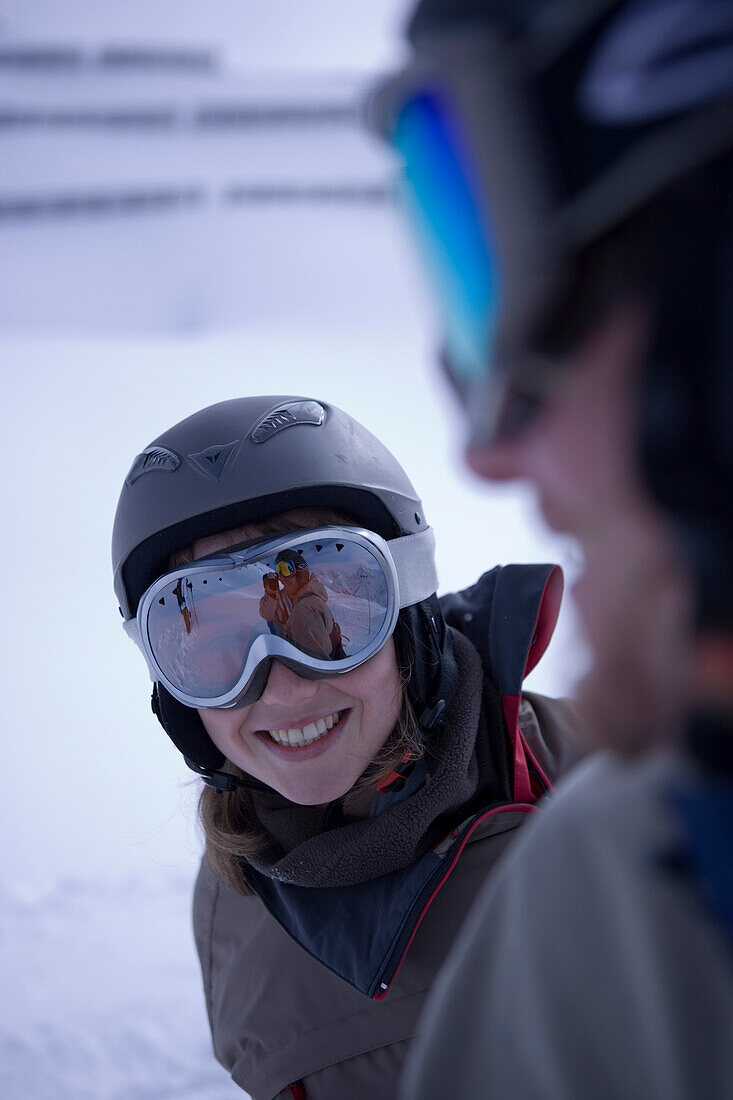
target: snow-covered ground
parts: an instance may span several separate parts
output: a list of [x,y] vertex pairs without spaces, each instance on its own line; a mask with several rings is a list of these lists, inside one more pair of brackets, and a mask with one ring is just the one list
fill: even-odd
[[[49,208],[44,214],[0,216],[1,510],[0,664],[3,670],[3,756],[0,785],[3,873],[0,891],[0,1097],[4,1100],[213,1100],[241,1094],[212,1058],[189,922],[190,894],[201,847],[194,819],[197,785],[150,713],[147,675],[140,655],[123,635],[110,581],[109,538],[118,491],[132,460],[160,431],[204,404],[252,392],[307,394],[329,400],[354,414],[395,452],[417,486],[437,535],[441,590],[468,584],[497,561],[558,560],[572,574],[577,565],[572,545],[545,532],[528,490],[479,486],[459,465],[460,430],[450,396],[435,375],[431,320],[399,220],[391,204],[342,189],[389,181],[395,166],[355,128],[341,123],[274,124],[214,135],[190,129],[151,134],[1,129],[0,213],[20,197],[116,193],[114,188],[193,180],[207,200],[177,209]],[[0,18],[0,48],[22,42],[72,42],[94,59],[101,42],[144,39],[145,29],[160,43],[172,27],[177,43],[216,47],[238,72],[200,76],[216,92],[272,105],[274,90],[289,101],[343,102],[383,63],[393,58],[401,2],[349,3],[353,26],[343,30],[344,4],[278,0],[242,5],[217,0],[220,39],[212,40],[212,8],[164,0],[120,6],[79,0],[57,7],[11,0]],[[0,108],[102,102],[101,75],[88,66],[49,78],[4,67],[0,75]],[[584,659],[569,603],[549,654],[531,677],[536,690],[568,691]],[[165,90],[178,105],[200,102],[193,75],[167,85],[160,75],[130,78],[126,92],[141,101]],[[270,197],[223,201],[228,185],[266,184]],[[117,76],[105,88],[117,104],[125,91]],[[304,63],[294,76],[297,40]],[[253,53],[240,46],[249,30]]]
[[189,928],[190,874],[186,871],[156,868],[122,877],[56,877],[44,893],[0,892],[0,935],[4,994],[0,1014],[0,1094],[4,1100],[214,1100],[243,1096],[211,1056],[202,998],[197,996],[198,975]]

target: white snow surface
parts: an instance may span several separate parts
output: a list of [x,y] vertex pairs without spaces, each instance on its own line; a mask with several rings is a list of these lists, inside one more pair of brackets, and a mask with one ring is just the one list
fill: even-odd
[[0,895],[0,929],[4,996],[0,1010],[0,1095],[6,1100],[222,1100],[243,1095],[211,1056],[202,998],[195,996],[198,977],[189,926],[190,874],[168,869],[115,880],[63,877],[45,893],[25,897],[4,891]]
[[[470,478],[460,463],[461,422],[434,365],[435,329],[400,221],[390,204],[312,203],[224,206],[215,199],[231,183],[340,185],[388,180],[396,167],[355,128],[280,129],[220,136],[0,132],[4,172],[0,201],[20,196],[196,180],[213,198],[191,211],[0,221],[0,361],[3,373],[0,574],[0,663],[4,676],[0,822],[4,853],[0,905],[0,1099],[14,1100],[217,1100],[242,1094],[213,1059],[190,924],[190,897],[201,845],[194,818],[198,784],[150,714],[148,677],[141,656],[124,636],[111,587],[109,542],[117,494],[135,455],[165,428],[204,405],[249,393],[304,394],[332,402],[352,413],[394,451],[415,484],[436,534],[441,592],[466,585],[497,562],[559,560],[572,580],[578,553],[568,541],[548,534],[526,487],[490,487]],[[217,90],[271,103],[273,92],[339,99],[397,56],[396,29],[408,4],[383,0],[348,4],[350,24],[343,4],[284,0],[210,5],[70,2],[61,7],[11,0],[0,20],[0,44],[69,42],[91,50],[112,41],[214,46],[237,71],[239,84],[217,83]],[[58,75],[54,96],[45,77],[5,71],[0,80],[0,106],[98,100],[100,74]],[[529,681],[535,690],[566,693],[585,663],[570,600],[566,602],[552,647]],[[137,77],[127,83],[133,100],[148,89],[189,99],[194,80]],[[237,45],[248,26],[250,12],[253,51]]]

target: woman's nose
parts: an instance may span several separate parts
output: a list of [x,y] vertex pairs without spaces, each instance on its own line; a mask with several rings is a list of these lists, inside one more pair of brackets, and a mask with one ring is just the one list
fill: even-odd
[[294,671],[276,659],[272,660],[265,688],[260,700],[267,705],[280,704],[302,701],[313,697],[318,689],[317,681],[302,677]]

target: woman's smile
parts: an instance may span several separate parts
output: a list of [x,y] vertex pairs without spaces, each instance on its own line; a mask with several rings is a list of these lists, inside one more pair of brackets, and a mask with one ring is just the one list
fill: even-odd
[[304,722],[275,729],[255,731],[255,735],[274,752],[286,759],[296,762],[306,761],[327,751],[343,730],[351,710],[345,709],[314,719],[309,719]]

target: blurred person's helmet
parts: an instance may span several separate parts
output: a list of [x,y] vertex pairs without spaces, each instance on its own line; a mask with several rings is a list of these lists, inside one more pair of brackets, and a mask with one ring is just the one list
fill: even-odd
[[[405,68],[374,91],[368,106],[370,123],[394,146],[406,166],[401,187],[443,315],[443,364],[465,407],[474,443],[523,429],[553,386],[562,356],[557,351],[610,302],[602,274],[594,280],[585,261],[593,250],[637,222],[636,252],[628,271],[631,292],[635,266],[646,268],[644,291],[651,291],[652,329],[643,393],[642,451],[645,471],[654,495],[680,524],[700,578],[700,616],[705,625],[733,628],[733,594],[719,591],[729,560],[728,540],[733,516],[733,309],[733,205],[731,198],[733,131],[733,0],[421,0],[407,30],[414,50]],[[618,285],[627,253],[621,248],[615,278]]]
[[[226,401],[200,410],[163,433],[136,457],[125,480],[116,511],[112,542],[114,586],[124,621],[134,620],[142,597],[156,579],[169,570],[171,555],[197,539],[303,507],[332,507],[387,540],[430,532],[418,495],[399,463],[383,444],[354,419],[329,403],[291,396],[257,396]],[[400,666],[409,676],[407,691],[423,729],[428,729],[445,707],[437,703],[452,691],[455,675],[450,639],[435,593],[400,611],[394,636]],[[153,691],[153,710],[191,768],[225,790],[230,777],[218,774],[225,760],[207,734],[196,710],[176,699],[159,681]],[[433,554],[430,550],[430,572],[434,572]]]

